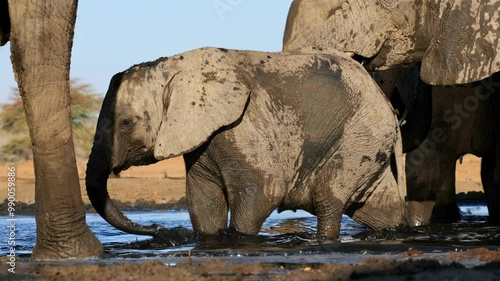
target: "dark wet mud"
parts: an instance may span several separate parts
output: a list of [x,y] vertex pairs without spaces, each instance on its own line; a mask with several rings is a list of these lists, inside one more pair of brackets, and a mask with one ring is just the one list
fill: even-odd
[[[211,237],[194,237],[188,228],[178,232],[186,234],[166,242],[159,239],[150,239],[133,242],[108,244],[106,248],[106,258],[117,258],[166,257],[170,258],[183,257],[245,257],[252,261],[259,261],[264,258],[271,263],[273,257],[278,261],[283,257],[289,258],[295,256],[311,258],[320,263],[330,263],[332,254],[391,255],[405,253],[410,249],[423,254],[431,254],[451,252],[462,252],[480,247],[493,251],[500,250],[500,226],[488,223],[486,214],[474,214],[474,207],[465,208],[463,219],[458,223],[435,224],[408,229],[401,229],[397,231],[375,231],[369,230],[351,221],[343,224],[343,233],[341,241],[318,241],[315,232],[316,218],[302,218],[279,220],[263,231],[256,237],[244,237],[232,233]],[[177,244],[174,248],[171,243]]]
[[6,275],[3,270],[0,274],[0,280],[163,280],[285,280],[289,281],[302,280],[467,280],[500,280],[500,252],[479,248],[462,252],[451,252],[436,254],[424,254],[414,250],[398,254],[380,254],[382,255],[332,253],[320,260],[329,262],[318,262],[313,256],[261,257],[257,262],[250,257],[206,257],[172,258],[138,259],[128,259],[82,260],[58,262],[45,262],[19,261],[16,275]]

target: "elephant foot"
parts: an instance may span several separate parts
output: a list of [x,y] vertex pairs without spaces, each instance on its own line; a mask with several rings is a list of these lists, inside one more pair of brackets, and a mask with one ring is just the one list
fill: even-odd
[[489,222],[494,225],[500,225],[500,217],[498,216],[491,216],[488,218],[488,222]]
[[424,225],[428,225],[431,221],[432,211],[435,205],[435,201],[408,201],[406,208],[408,218],[407,219],[410,226],[412,227]]
[[102,258],[104,252],[102,244],[100,242],[90,230],[87,225],[83,225],[82,228],[81,235],[74,237],[63,237],[55,235],[37,235],[37,241],[32,254],[32,259],[37,260],[62,259],[71,258]]
[[398,189],[398,185],[391,169],[387,168],[381,178],[379,182],[374,184],[375,188],[365,200],[361,202],[352,202],[346,210],[346,214],[350,216],[354,220],[367,226],[375,230],[395,230],[406,224],[405,219],[404,200]]
[[461,215],[458,206],[455,204],[452,204],[448,205],[440,206],[442,205],[436,205],[433,209],[431,220],[433,222],[437,222],[441,223],[446,222],[456,222],[460,220],[461,219]]
[[405,226],[404,218],[404,214],[401,208],[396,208],[402,205],[400,204],[395,204],[398,202],[395,202],[392,209],[386,206],[374,206],[367,204],[353,204],[348,210],[350,217],[357,222],[365,225],[375,230],[388,230],[393,231]]
[[341,242],[339,238],[335,239],[324,237],[318,237],[317,240],[318,244],[323,247],[323,249],[327,251],[328,252],[330,252],[328,248],[329,247],[334,247],[341,244]]
[[498,193],[497,192],[496,197],[492,196],[491,195],[488,199],[487,197],[488,203],[488,211],[489,215],[488,220],[491,223],[495,225],[500,225],[500,200],[497,199],[500,197]]
[[427,225],[433,222],[443,223],[444,222],[455,222],[461,219],[461,215],[458,206],[455,204],[438,205],[435,201],[409,201],[407,204],[407,209],[408,219],[410,226],[416,226]]
[[[489,222],[492,224],[496,225],[500,225],[500,217],[499,215],[489,215],[488,219],[488,223]],[[496,212],[500,212],[500,210],[497,208]],[[490,213],[491,214],[491,210]]]

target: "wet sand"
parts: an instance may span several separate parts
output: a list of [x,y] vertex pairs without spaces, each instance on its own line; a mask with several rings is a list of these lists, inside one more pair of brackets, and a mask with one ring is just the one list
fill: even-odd
[[255,257],[185,257],[161,258],[150,260],[137,259],[123,260],[112,259],[102,260],[77,260],[40,262],[25,260],[18,261],[15,274],[6,273],[6,267],[0,274],[0,279],[5,280],[192,280],[284,280],[288,281],[303,280],[468,280],[500,280],[500,252],[481,248],[464,251],[441,253],[427,253],[411,249],[404,252],[393,254],[339,253],[330,253],[326,258],[321,256],[300,256],[296,255],[288,257],[280,255],[261,257],[257,263]]

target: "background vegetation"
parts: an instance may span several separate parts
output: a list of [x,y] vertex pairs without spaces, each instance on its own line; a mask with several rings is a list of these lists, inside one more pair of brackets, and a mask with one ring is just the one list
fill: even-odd
[[[29,130],[26,122],[21,98],[16,88],[12,93],[11,102],[0,106],[0,163],[16,163],[26,161],[32,159],[32,146],[29,135]],[[86,160],[90,152],[99,110],[102,102],[102,98],[99,94],[92,93],[90,84],[82,83],[77,80],[71,80],[70,87],[71,109],[71,115],[76,156],[78,160]]]

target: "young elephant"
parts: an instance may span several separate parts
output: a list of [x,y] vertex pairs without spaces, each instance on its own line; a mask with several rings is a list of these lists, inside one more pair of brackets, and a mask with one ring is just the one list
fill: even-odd
[[106,182],[111,171],[118,173],[133,165],[145,165],[182,154],[185,160],[187,173],[187,202],[194,230],[202,234],[216,234],[227,228],[228,214],[230,210],[230,228],[244,234],[257,235],[264,221],[274,209],[303,209],[318,216],[318,233],[321,237],[338,238],[342,213],[346,213],[359,222],[375,229],[391,228],[403,223],[403,198],[400,191],[404,186],[396,163],[401,153],[398,125],[388,101],[365,70],[353,60],[344,55],[297,55],[203,48],[175,56],[137,65],[113,77],[101,110],[94,143],[87,168],[86,184],[89,197],[95,209],[112,225],[124,231],[138,234],[157,235],[161,231],[155,226],[144,226],[131,222],[113,205],[106,190]]

